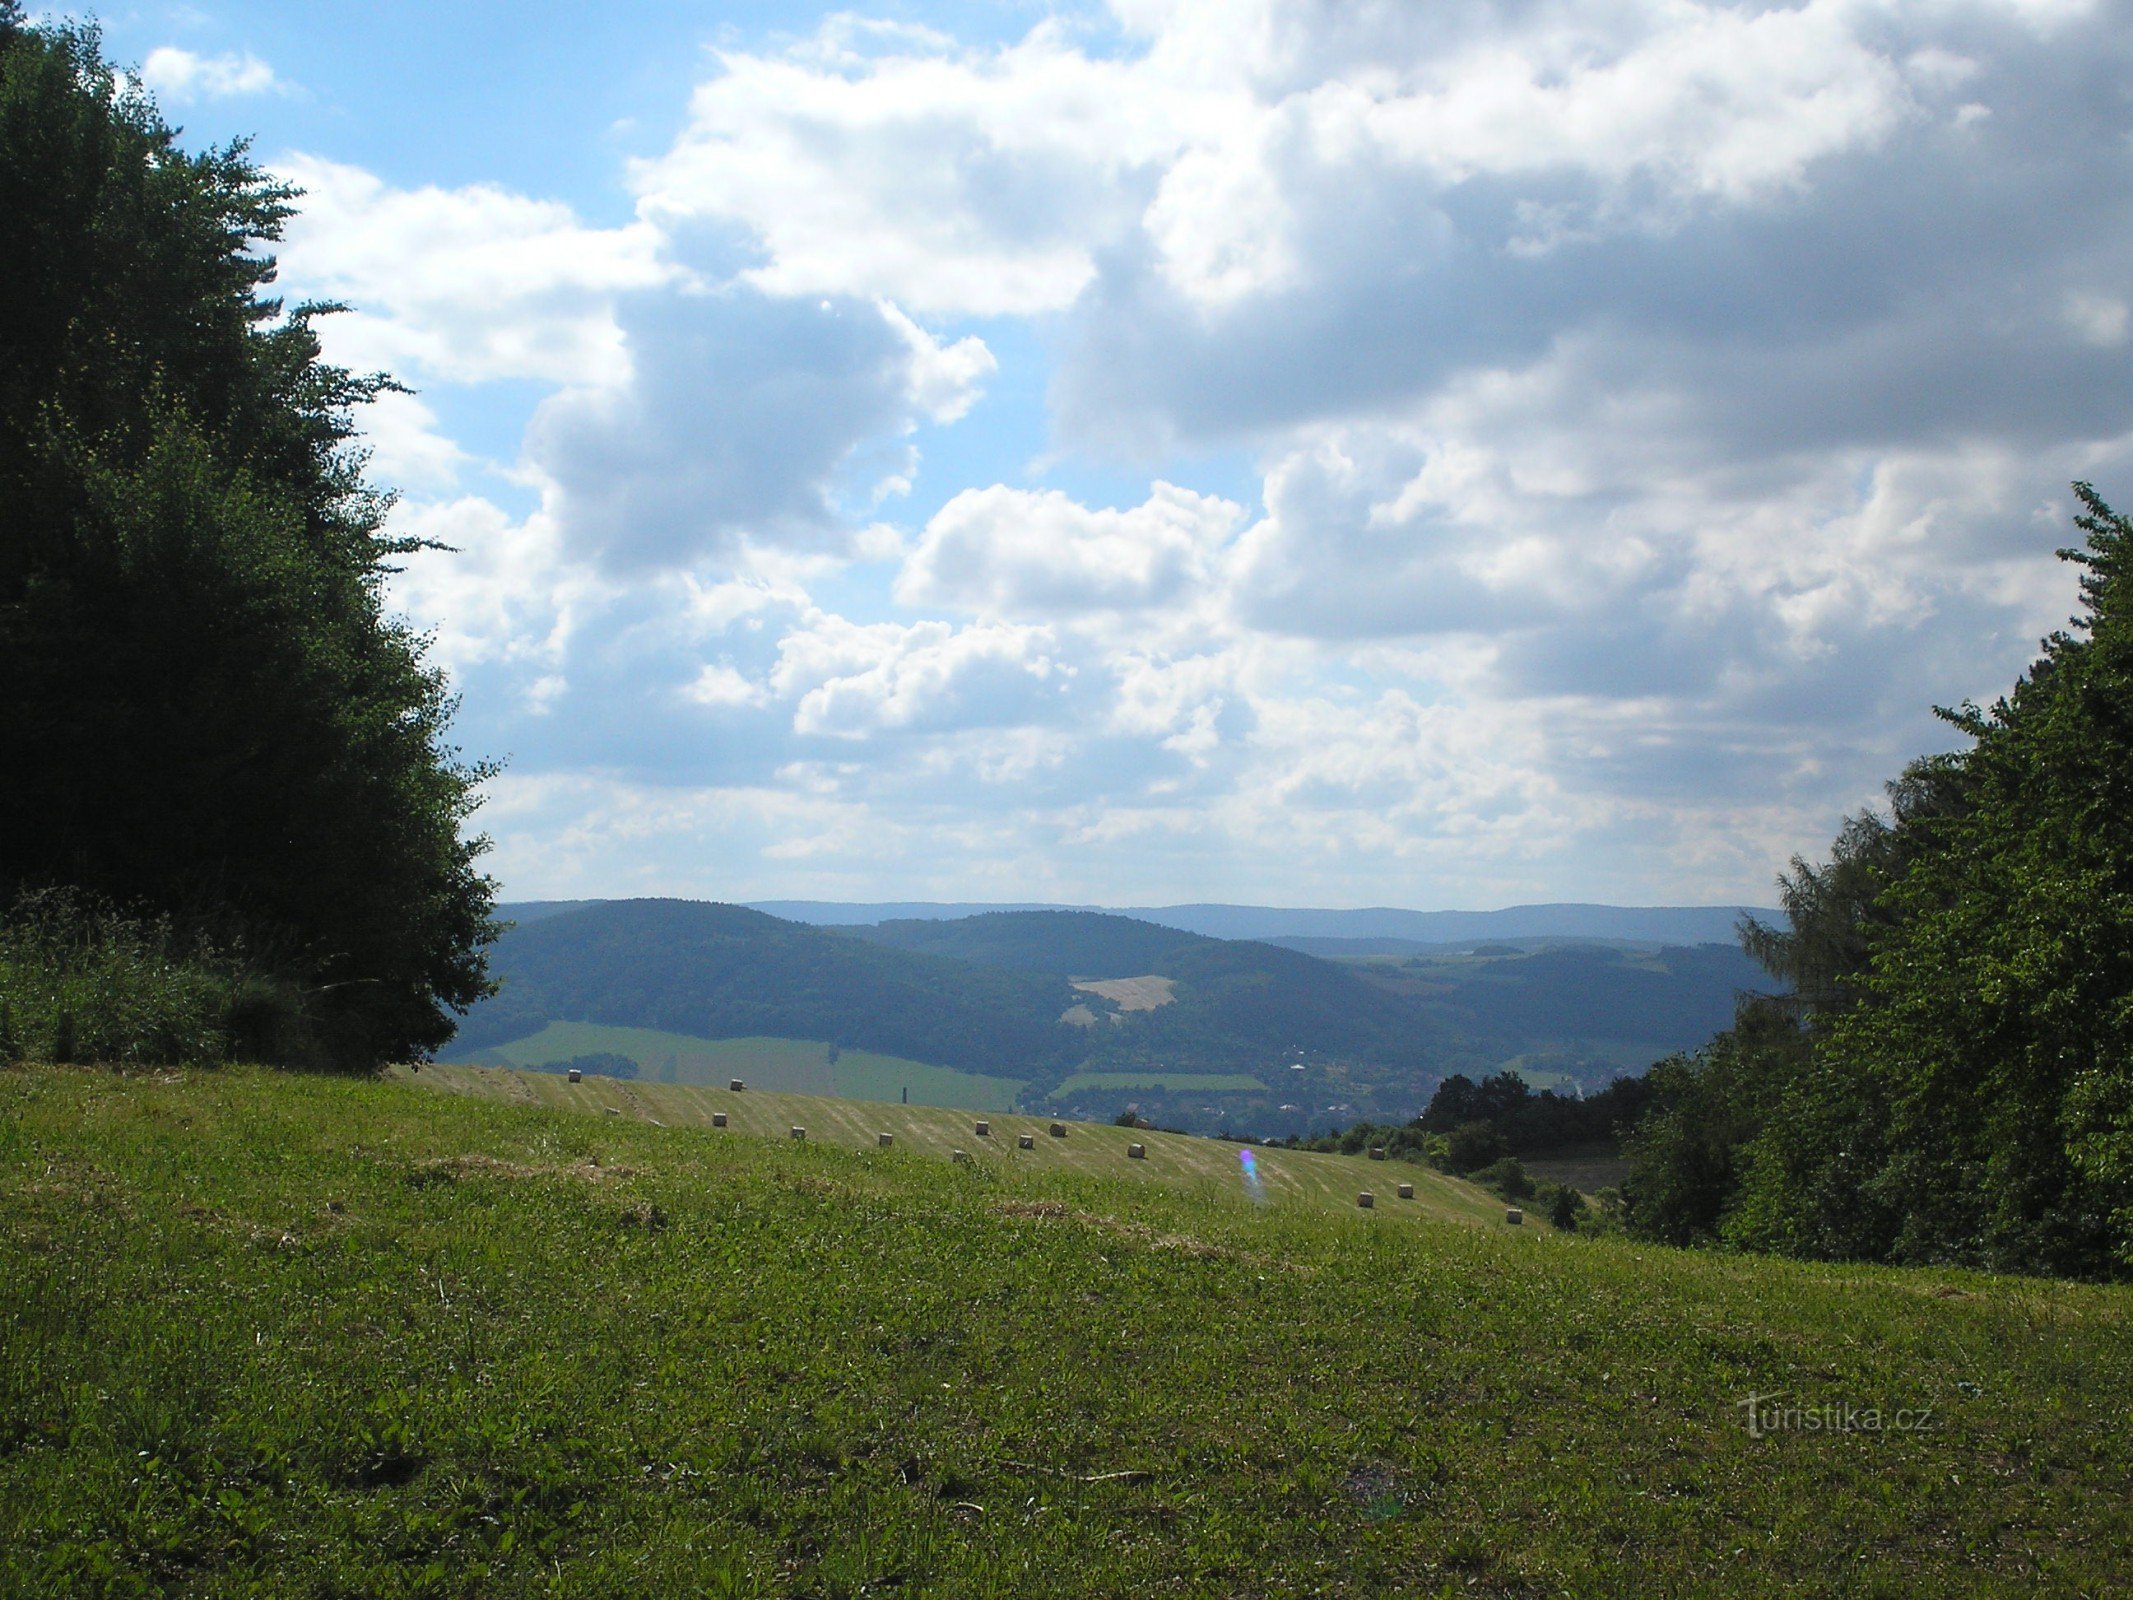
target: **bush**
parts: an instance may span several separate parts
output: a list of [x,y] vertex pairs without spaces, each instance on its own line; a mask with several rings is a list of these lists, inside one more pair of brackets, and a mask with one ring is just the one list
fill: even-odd
[[1505,1156],[1472,1173],[1473,1180],[1492,1190],[1506,1200],[1524,1200],[1535,1194],[1535,1185],[1520,1162],[1515,1157]]
[[68,890],[46,890],[20,896],[0,928],[0,1058],[137,1065],[222,1061],[239,1045],[248,1056],[285,1060],[302,1053],[301,1001],[289,987],[247,972],[233,957],[174,929],[168,919],[133,917],[89,896]]
[[1582,1194],[1571,1185],[1548,1185],[1551,1192],[1545,1196],[1545,1209],[1550,1225],[1561,1231],[1575,1231],[1584,1219],[1586,1208]]
[[1502,1133],[1489,1121],[1474,1119],[1454,1127],[1445,1140],[1443,1162],[1445,1169],[1458,1174],[1471,1173],[1509,1156],[1509,1146]]

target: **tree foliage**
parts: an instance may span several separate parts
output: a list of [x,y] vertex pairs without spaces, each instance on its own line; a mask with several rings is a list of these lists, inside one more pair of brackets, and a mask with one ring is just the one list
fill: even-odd
[[408,546],[383,531],[389,500],[366,485],[351,410],[390,385],[325,363],[313,324],[330,306],[281,306],[270,254],[297,196],[253,166],[242,143],[193,155],[181,149],[144,91],[111,70],[90,27],[29,27],[0,11],[0,199],[11,285],[0,308],[0,732],[12,776],[0,794],[0,894],[62,884],[194,924],[284,979],[300,1001],[311,1055],[350,1065],[433,1048],[451,1035],[450,1011],[482,995],[492,887],[475,866],[484,842],[462,836],[486,768],[461,761],[446,739],[453,702],[420,637],[384,611],[383,580]]
[[1891,816],[1850,821],[1824,867],[1797,862],[1782,882],[1789,930],[1746,929],[1750,949],[1795,985],[1800,1003],[1787,1017],[1752,1010],[1696,1059],[1675,1064],[1637,1141],[1625,1196],[1632,1228],[1659,1239],[1709,1238],[1814,1257],[1962,1263],[2003,1270],[2095,1275],[2133,1264],[2133,524],[2077,483],[2084,547],[2060,553],[2083,568],[2081,611],[2002,700],[1941,713],[1971,740],[1967,749],[1915,764],[1891,790]]

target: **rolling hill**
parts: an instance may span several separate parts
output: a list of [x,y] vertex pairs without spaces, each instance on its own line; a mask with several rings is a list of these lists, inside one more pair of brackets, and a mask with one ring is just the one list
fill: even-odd
[[524,1037],[557,1020],[653,1029],[706,1039],[760,1036],[815,1040],[979,1072],[1013,1068],[1006,1076],[1060,1075],[1079,1054],[1079,1033],[1056,1019],[1074,998],[1063,981],[884,948],[734,906],[675,900],[634,900],[590,904],[512,928],[496,945],[491,964],[501,992],[470,1010],[451,1054],[458,1055]]
[[[1266,1203],[1254,1204],[1233,1149],[1149,1136],[1085,1127],[1033,1151],[984,1151],[953,1113],[717,1094],[730,1127],[682,1126],[697,1090],[442,1072],[364,1081],[244,1067],[154,1073],[39,1067],[0,1069],[0,1595],[247,1597],[813,1596],[1322,1596],[2103,1596],[2125,1592],[2133,1294],[2110,1287],[1684,1252],[1504,1225],[1502,1209],[1407,1165],[1266,1151]],[[1417,1197],[1358,1209],[1354,1192],[1413,1177]]]
[[[895,1099],[908,1086],[933,1102],[999,1106],[1003,1080],[1022,1083],[1024,1103],[1064,1103],[1095,1119],[1131,1108],[1167,1126],[1283,1134],[1359,1119],[1402,1120],[1417,1113],[1443,1075],[1518,1069],[1537,1084],[1597,1084],[1703,1040],[1730,1018],[1734,993],[1753,984],[1755,971],[1733,947],[1662,948],[1570,940],[1333,961],[1265,942],[1217,939],[1114,914],[1050,909],[988,912],[960,919],[903,918],[872,926],[814,927],[731,905],[649,899],[541,906],[500,940],[492,960],[503,990],[473,1010],[447,1059],[556,1067],[580,1051],[618,1051],[650,1077],[713,1080],[732,1040],[788,1041],[811,1064],[792,1084]],[[839,1051],[870,1052],[914,1065],[885,1072],[832,1071]],[[964,1084],[929,1079],[918,1067],[977,1075]]]

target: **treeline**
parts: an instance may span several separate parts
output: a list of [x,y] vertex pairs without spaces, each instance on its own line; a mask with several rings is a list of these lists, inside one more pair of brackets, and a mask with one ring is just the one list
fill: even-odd
[[1649,1085],[1642,1077],[1620,1078],[1604,1090],[1583,1098],[1533,1090],[1516,1073],[1504,1072],[1476,1081],[1458,1073],[1441,1082],[1423,1113],[1400,1125],[1361,1122],[1339,1131],[1295,1141],[1295,1148],[1352,1154],[1379,1147],[1396,1157],[1430,1160],[1452,1172],[1469,1173],[1504,1156],[1538,1158],[1577,1147],[1619,1141],[1639,1121],[1652,1100]]
[[462,832],[487,768],[461,760],[447,739],[453,702],[420,637],[384,611],[385,576],[413,547],[385,529],[390,499],[366,483],[352,414],[391,383],[322,361],[314,320],[332,306],[285,306],[271,295],[272,255],[297,193],[254,167],[242,144],[188,154],[140,84],[113,71],[91,26],[28,23],[16,0],[0,0],[0,200],[7,288],[0,296],[0,680],[0,1050],[18,1054],[178,1060],[234,1051],[347,1068],[425,1051],[451,1036],[451,1013],[482,995],[492,886],[475,866],[483,845]]
[[1941,713],[1970,740],[1968,748],[1915,763],[1889,787],[1889,811],[1848,820],[1824,863],[1796,860],[1781,882],[1786,927],[1749,927],[1748,946],[1793,995],[1745,1003],[1733,1027],[1697,1053],[1664,1061],[1647,1076],[1652,1105],[1631,1139],[1623,1202],[1630,1231],[1665,1243],[1726,1245],[1814,1258],[1969,1265],[1993,1270],[2084,1276],[2123,1275],[2133,1263],[2133,525],[2078,483],[2084,548],[2061,553],[2082,568],[2080,612],[2002,700]]

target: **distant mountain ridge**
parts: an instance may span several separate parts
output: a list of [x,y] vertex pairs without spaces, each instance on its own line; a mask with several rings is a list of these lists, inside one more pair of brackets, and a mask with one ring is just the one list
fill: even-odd
[[[1776,909],[1741,905],[1636,907],[1588,903],[1544,903],[1481,911],[1421,911],[1386,907],[1351,909],[1287,908],[1211,903],[1139,908],[1048,903],[856,902],[776,900],[750,903],[747,907],[784,920],[824,927],[847,927],[909,921],[946,921],[993,913],[1053,911],[1100,912],[1214,938],[1259,940],[1312,939],[1405,940],[1429,946],[1528,938],[1584,938],[1670,945],[1734,944],[1743,914],[1770,921],[1782,915]],[[529,922],[600,901],[531,901],[499,906],[501,917]]]
[[[1034,1104],[1058,1093],[1099,1119],[1130,1105],[1177,1126],[1295,1131],[1348,1116],[1411,1117],[1444,1075],[1515,1068],[1532,1081],[1596,1085],[1704,1040],[1730,1020],[1737,995],[1765,981],[1737,943],[1642,940],[1681,923],[1624,917],[1597,922],[1617,937],[1563,934],[1596,922],[1567,915],[1539,921],[1556,933],[1425,943],[1392,937],[1334,938],[1224,939],[1134,917],[1078,910],[989,911],[962,918],[910,917],[873,924],[812,925],[744,907],[679,899],[529,904],[496,944],[491,965],[503,988],[468,1014],[449,1058],[480,1060],[562,1024],[616,1050],[631,1029],[660,1034],[674,1050],[694,1040],[806,1041],[830,1067],[848,1050],[1020,1083]],[[1102,984],[1146,980],[1126,994]]]

